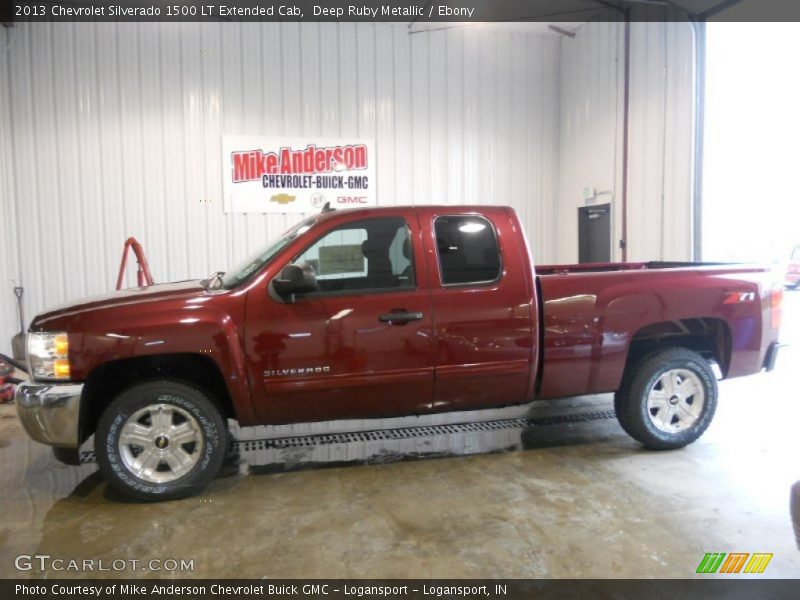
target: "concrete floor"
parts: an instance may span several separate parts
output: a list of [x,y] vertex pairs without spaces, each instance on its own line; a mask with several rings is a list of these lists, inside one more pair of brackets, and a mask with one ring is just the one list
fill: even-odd
[[[800,292],[786,293],[784,340],[795,343],[782,354],[776,372],[722,383],[719,409],[710,429],[699,442],[675,452],[648,452],[624,434],[614,419],[602,418],[588,422],[416,437],[396,443],[350,442],[319,449],[269,451],[256,456],[262,466],[231,467],[199,497],[164,504],[130,504],[109,491],[93,464],[67,468],[55,462],[48,449],[25,438],[10,406],[0,406],[0,577],[89,576],[93,573],[17,572],[13,558],[20,554],[47,554],[58,558],[137,559],[194,559],[193,577],[370,577],[375,578],[692,577],[705,552],[771,552],[775,554],[763,577],[799,577],[800,553],[795,545],[788,510],[790,485],[800,478],[800,402],[793,375],[800,358]],[[471,415],[472,420],[609,410],[610,397],[597,397]],[[103,576],[132,576],[130,570]]]

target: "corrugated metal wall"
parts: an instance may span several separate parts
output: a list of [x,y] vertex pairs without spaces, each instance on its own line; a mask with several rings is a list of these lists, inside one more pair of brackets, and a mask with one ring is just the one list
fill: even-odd
[[629,260],[691,260],[693,248],[692,210],[694,171],[694,50],[692,26],[687,22],[637,23],[632,26],[631,36],[630,167],[628,201],[628,224]]
[[7,350],[16,322],[11,282],[20,281],[26,287],[26,318],[49,306],[112,288],[124,239],[133,234],[144,244],[155,277],[160,281],[199,277],[230,266],[301,216],[223,214],[221,204],[220,137],[223,133],[375,137],[377,143],[379,203],[501,203],[515,206],[521,212],[538,261],[555,261],[554,227],[558,182],[560,41],[556,35],[526,35],[488,26],[409,34],[406,25],[261,23],[243,24],[20,24],[0,34],[0,96],[0,195],[5,232],[0,261],[0,350]]
[[[374,137],[377,143],[379,203],[505,203],[520,211],[538,262],[571,262],[577,260],[577,211],[585,185],[605,193],[596,202],[613,201],[615,243],[619,239],[622,153],[622,23],[582,24],[574,38],[526,33],[501,26],[463,27],[409,34],[406,25],[368,24],[24,24],[0,31],[0,311],[0,350],[6,351],[17,324],[12,286],[19,281],[26,288],[26,319],[46,307],[112,288],[124,239],[133,234],[144,244],[157,281],[199,277],[229,266],[301,217],[276,215],[225,215],[221,207],[220,136],[224,133]],[[632,23],[628,237],[630,259],[689,259],[691,252],[691,217],[694,69],[691,25],[678,23]]]
[[[688,22],[631,23],[631,47],[628,198],[628,260],[690,260],[692,253],[692,202],[694,166],[694,45],[692,29]],[[558,258],[563,262],[576,262],[578,255],[577,207],[584,205],[582,188],[589,185],[604,193],[594,202],[600,204],[611,201],[614,218],[613,242],[616,261],[621,258],[617,243],[621,236],[624,23],[586,23],[578,29],[576,37],[562,39],[560,161]]]
[[560,155],[559,166],[558,243],[557,253],[559,262],[573,263],[578,261],[578,207],[584,205],[582,189],[591,185],[599,192],[597,205],[612,201],[612,212],[615,222],[612,240],[619,239],[618,198],[621,187],[622,149],[622,81],[621,58],[623,50],[623,25],[615,22],[585,23],[577,29],[575,38],[562,38]]
[[10,352],[10,337],[20,328],[16,312],[16,299],[13,294],[13,288],[17,283],[17,247],[14,209],[16,204],[11,200],[14,196],[13,179],[11,175],[11,115],[9,101],[10,90],[8,72],[8,65],[4,53],[14,34],[0,26],[0,337],[0,352]]

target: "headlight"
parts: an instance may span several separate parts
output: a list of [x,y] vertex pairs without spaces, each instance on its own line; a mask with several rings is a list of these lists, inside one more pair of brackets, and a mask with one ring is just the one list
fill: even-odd
[[66,333],[30,332],[27,338],[27,353],[31,379],[70,379],[70,367],[68,359],[68,338]]

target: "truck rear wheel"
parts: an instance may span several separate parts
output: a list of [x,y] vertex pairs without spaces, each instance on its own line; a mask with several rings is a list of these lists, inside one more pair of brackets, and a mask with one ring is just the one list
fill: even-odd
[[681,448],[697,440],[709,426],[716,409],[718,391],[715,376],[709,364],[701,355],[680,346],[656,350],[634,365],[632,372],[625,375],[620,389],[615,396],[615,410],[620,424],[629,435],[649,448],[662,450]]
[[103,413],[95,433],[95,450],[100,470],[113,488],[128,496],[147,501],[176,499],[198,493],[219,471],[227,452],[227,431],[225,422],[219,410],[205,392],[185,383],[169,380],[157,380],[138,384],[120,393]]

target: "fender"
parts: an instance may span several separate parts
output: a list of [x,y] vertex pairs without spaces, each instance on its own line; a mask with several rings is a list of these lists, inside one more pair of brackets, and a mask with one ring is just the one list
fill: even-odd
[[242,347],[244,303],[240,293],[208,293],[204,292],[175,296],[157,301],[142,301],[121,305],[94,307],[90,310],[35,321],[32,325],[33,330],[67,331],[69,340],[72,381],[84,382],[93,370],[110,362],[129,358],[173,354],[195,354],[207,357],[214,361],[223,376],[237,418],[244,426],[256,421],[247,376],[246,360]]

